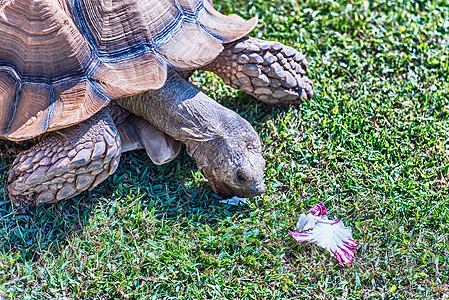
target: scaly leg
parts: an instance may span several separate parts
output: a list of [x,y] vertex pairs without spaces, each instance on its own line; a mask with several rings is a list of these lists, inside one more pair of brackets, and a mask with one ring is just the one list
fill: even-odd
[[304,55],[292,48],[277,42],[260,40],[255,38],[244,38],[235,42],[223,45],[225,48],[219,56],[211,63],[202,68],[207,71],[212,71],[222,78],[225,83],[233,87],[249,94],[261,101],[271,104],[289,104],[301,102],[301,99],[307,99],[313,97],[313,84],[310,79],[305,76],[307,69],[307,61]]
[[117,129],[109,113],[105,108],[87,120],[76,125],[51,133],[30,149],[19,154],[14,163],[9,175],[9,196],[14,207],[18,208],[22,213],[31,208],[44,203],[49,203],[70,198],[84,191],[92,189],[116,170],[119,162],[121,150],[121,144]]

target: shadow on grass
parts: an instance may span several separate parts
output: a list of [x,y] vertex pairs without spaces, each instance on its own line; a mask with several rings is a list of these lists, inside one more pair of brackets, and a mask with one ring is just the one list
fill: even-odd
[[[219,197],[212,192],[208,184],[202,180],[202,175],[196,169],[195,162],[182,151],[179,157],[175,161],[163,166],[154,166],[143,151],[123,154],[118,170],[104,182],[98,186],[91,192],[85,192],[74,198],[56,203],[44,205],[31,210],[28,214],[20,215],[12,211],[11,205],[7,197],[7,171],[9,167],[4,167],[1,174],[3,191],[2,201],[0,201],[0,247],[2,255],[17,254],[25,262],[37,261],[43,253],[57,255],[60,249],[66,245],[68,240],[75,235],[83,235],[84,228],[100,219],[111,218],[116,211],[120,211],[118,218],[122,218],[137,206],[141,210],[151,210],[156,218],[171,222],[182,222],[187,220],[197,223],[211,226],[232,215],[249,213],[248,207],[243,206],[235,207],[219,204]],[[5,155],[5,162],[12,163],[12,158]]]
[[[59,249],[74,235],[82,235],[84,228],[97,218],[107,217],[116,211],[117,205],[126,210],[137,204],[142,209],[153,210],[155,217],[177,223],[181,219],[202,225],[213,226],[227,218],[237,215],[244,218],[251,211],[247,205],[236,207],[219,203],[220,198],[214,194],[197,169],[195,161],[186,155],[184,148],[177,159],[163,166],[154,166],[144,151],[136,151],[122,155],[120,164],[116,172],[91,192],[86,192],[66,201],[41,206],[32,210],[27,215],[20,215],[13,212],[8,198],[7,185],[7,173],[16,155],[31,146],[29,143],[21,144],[3,141],[0,144],[0,184],[2,195],[0,202],[0,247],[2,254],[19,254],[23,261],[37,261],[43,253],[57,254]],[[282,107],[275,107],[259,102],[241,92],[238,97],[225,97],[219,101],[224,105],[236,111],[246,119],[257,129],[258,125],[283,112]]]
[[281,114],[289,110],[298,107],[303,104],[289,105],[281,105],[283,104],[274,105],[261,102],[257,100],[253,97],[246,94],[242,92],[237,92],[237,97],[226,96],[219,100],[220,104],[221,104],[234,111],[240,114],[244,118],[253,126],[257,129],[258,125],[265,122],[270,119],[275,119]]
[[57,251],[58,247],[64,243],[66,239],[76,232],[80,232],[88,218],[88,209],[82,207],[76,199],[71,199],[62,204],[46,205],[36,208],[25,215],[21,215],[11,212],[11,204],[7,200],[2,202],[0,206],[0,233],[1,249],[3,254],[14,253],[19,253],[21,258],[25,261],[33,261],[38,259],[45,252],[52,252]]

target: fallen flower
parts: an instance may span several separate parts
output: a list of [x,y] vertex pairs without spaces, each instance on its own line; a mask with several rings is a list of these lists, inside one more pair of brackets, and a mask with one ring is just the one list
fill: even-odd
[[333,220],[328,220],[326,208],[321,201],[311,209],[307,215],[301,214],[296,226],[296,232],[288,231],[298,242],[313,242],[317,245],[333,253],[342,266],[352,263],[354,255],[354,251],[358,244],[352,237],[352,232],[350,227],[344,226],[343,222],[336,218]]

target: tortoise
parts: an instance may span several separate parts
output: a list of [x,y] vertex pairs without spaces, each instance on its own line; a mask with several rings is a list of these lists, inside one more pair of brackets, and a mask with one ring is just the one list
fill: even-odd
[[307,63],[305,56],[292,48],[276,42],[264,41],[247,36],[257,24],[257,17],[246,21],[236,15],[226,16],[215,10],[211,0],[33,0],[1,0],[0,6],[0,138],[13,141],[33,140],[35,145],[17,156],[9,173],[9,196],[14,206],[23,211],[38,205],[70,198],[84,191],[92,189],[115,171],[122,152],[145,148],[153,163],[162,164],[173,159],[179,153],[181,141],[186,144],[187,153],[192,156],[215,192],[224,196],[252,197],[264,193],[263,172],[265,162],[262,156],[260,139],[250,124],[236,113],[215,102],[187,81],[190,71],[200,69],[214,72],[228,84],[270,104],[285,104],[296,103],[313,96],[312,82],[306,77]]

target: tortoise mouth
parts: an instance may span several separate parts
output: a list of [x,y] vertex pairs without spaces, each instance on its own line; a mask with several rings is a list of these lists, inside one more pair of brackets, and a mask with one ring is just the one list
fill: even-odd
[[265,186],[263,182],[257,184],[234,188],[223,182],[219,181],[210,181],[210,184],[215,193],[223,197],[228,198],[235,196],[243,198],[249,198],[257,196],[263,194],[265,191]]

